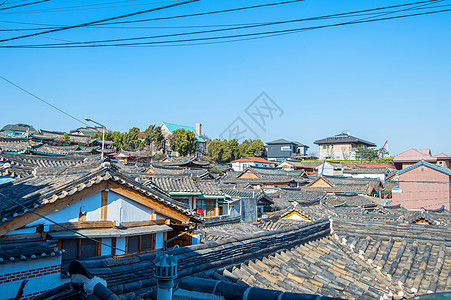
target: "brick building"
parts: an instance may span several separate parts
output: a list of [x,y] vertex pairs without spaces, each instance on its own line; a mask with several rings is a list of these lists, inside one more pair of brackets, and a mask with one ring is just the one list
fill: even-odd
[[397,172],[399,185],[392,190],[393,197],[392,201],[394,205],[399,204],[405,208],[410,209],[419,209],[423,208],[430,209],[436,209],[444,206],[446,210],[451,210],[451,170],[440,166],[423,161],[421,161]]

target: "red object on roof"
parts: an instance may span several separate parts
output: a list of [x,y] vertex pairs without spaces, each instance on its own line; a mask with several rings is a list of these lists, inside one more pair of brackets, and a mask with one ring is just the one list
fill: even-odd
[[203,216],[204,214],[202,208],[199,208],[197,212],[198,213]]
[[254,162],[265,163],[276,164],[275,162],[271,161],[258,157],[244,157],[237,160],[232,161],[232,163],[235,162]]

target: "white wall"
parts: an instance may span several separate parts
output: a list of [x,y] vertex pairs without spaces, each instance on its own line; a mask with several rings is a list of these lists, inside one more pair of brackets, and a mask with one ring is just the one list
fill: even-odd
[[[34,270],[39,268],[43,268],[57,265],[61,265],[61,256],[53,256],[55,257],[50,257],[33,260],[20,261],[16,262],[0,264],[0,275],[8,274],[30,270]],[[59,272],[51,274],[45,275],[30,278],[26,278],[28,281],[23,291],[23,296],[29,295],[38,292],[52,289],[70,280],[68,279],[62,279]],[[0,284],[0,299],[9,299],[15,297],[23,279],[18,280]]]
[[[107,221],[116,221],[118,226],[120,222],[142,221],[150,220],[153,218],[150,216],[156,212],[154,210],[124,197],[111,191],[108,192],[107,209]],[[80,212],[86,212],[86,221],[101,221],[101,193],[93,195],[49,215],[47,217],[54,221],[59,223],[74,222],[78,222]],[[53,225],[54,223],[42,218],[27,225],[29,226],[42,225]],[[22,229],[11,232],[14,234],[19,234]],[[158,219],[160,218],[154,215],[154,219]]]
[[330,164],[326,162],[317,167],[318,173],[320,175],[333,176],[334,174],[334,167]]
[[353,174],[345,173],[342,175],[346,177],[359,178],[371,178],[378,179],[382,182],[386,181],[385,180],[385,174],[373,174],[375,173],[369,174]]

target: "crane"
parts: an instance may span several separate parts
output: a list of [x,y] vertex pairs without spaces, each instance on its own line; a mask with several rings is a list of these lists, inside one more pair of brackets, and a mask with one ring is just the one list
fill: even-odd
[[379,157],[381,157],[381,155],[386,146],[388,142],[388,140],[386,140],[383,146],[380,150],[378,156]]

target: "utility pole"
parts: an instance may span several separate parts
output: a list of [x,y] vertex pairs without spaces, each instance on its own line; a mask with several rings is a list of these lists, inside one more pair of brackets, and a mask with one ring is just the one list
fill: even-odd
[[107,128],[103,125],[91,119],[87,118],[85,118],[86,121],[95,123],[96,124],[102,127],[102,143],[101,156],[102,161],[104,157],[104,142],[105,128]]

